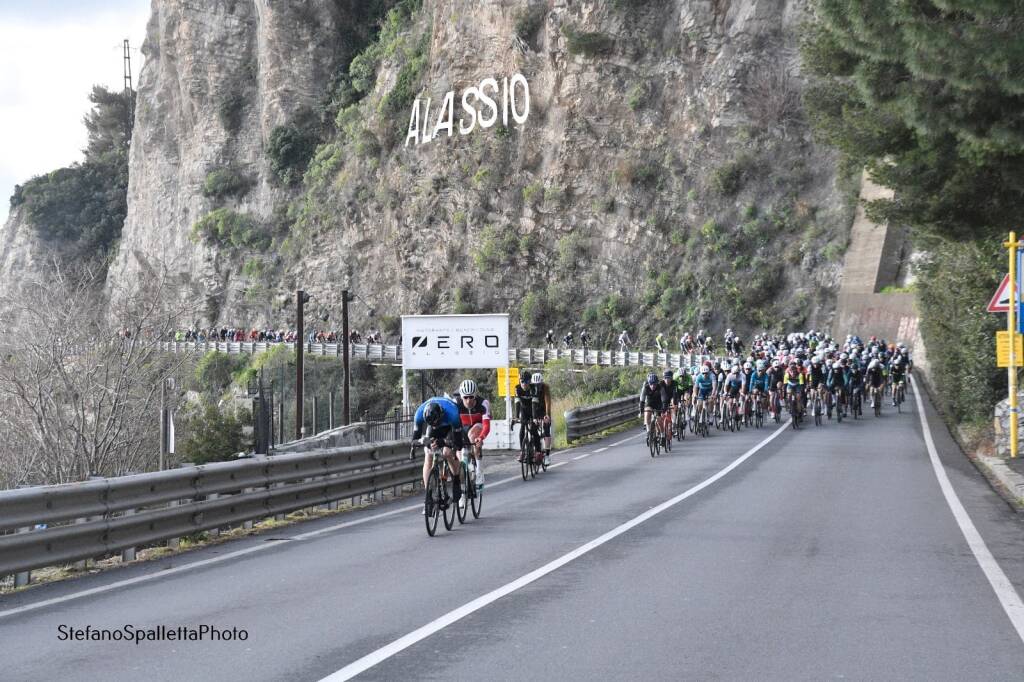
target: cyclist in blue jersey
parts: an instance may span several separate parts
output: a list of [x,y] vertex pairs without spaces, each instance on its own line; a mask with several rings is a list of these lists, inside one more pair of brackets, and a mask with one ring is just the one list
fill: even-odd
[[[463,426],[459,408],[455,401],[447,397],[434,397],[420,405],[414,417],[413,445],[420,441],[424,446],[434,441],[443,445],[443,455],[447,461],[453,474],[454,502],[458,503],[461,496],[460,474],[461,468],[456,452],[467,446],[463,433]],[[430,448],[425,448],[425,454],[423,470],[423,485],[426,490],[429,475],[433,465],[433,457]]]
[[703,365],[698,375],[694,378],[693,391],[694,410],[693,415],[695,420],[700,410],[707,410],[707,401],[714,398],[717,393],[717,382],[708,365]]

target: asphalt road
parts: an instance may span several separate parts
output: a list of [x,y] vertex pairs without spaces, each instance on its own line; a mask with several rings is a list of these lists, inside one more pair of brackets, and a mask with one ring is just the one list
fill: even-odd
[[[482,518],[430,539],[409,500],[78,580],[44,586],[0,599],[1,679],[312,680],[362,669],[359,679],[533,680],[538,679],[853,679],[1024,680],[1024,642],[953,516],[930,460],[913,398],[900,416],[888,407],[882,417],[799,429],[769,427],[688,440],[660,459],[650,459],[637,431],[554,456],[557,466],[533,481],[509,480],[490,470]],[[937,452],[956,494],[1009,583],[1002,596],[1024,594],[1024,524],[959,452],[929,405],[927,412]],[[128,624],[141,628],[209,625],[247,630],[245,642],[60,642],[58,626],[118,629]]]

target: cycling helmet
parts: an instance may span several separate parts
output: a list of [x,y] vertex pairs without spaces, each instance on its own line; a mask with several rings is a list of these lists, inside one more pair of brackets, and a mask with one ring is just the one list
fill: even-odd
[[710,369],[711,368],[706,365],[705,365],[701,367],[701,372],[702,374],[706,374],[710,373]]
[[647,379],[647,383],[650,384],[655,384],[659,381],[658,380],[657,376],[653,372],[648,374]]
[[872,359],[868,366],[868,369],[873,369],[879,366],[880,365],[880,361],[876,358]]
[[765,368],[765,361],[763,360],[758,360],[756,364],[756,370],[760,372],[764,370]]
[[744,363],[743,368],[745,370],[752,370],[753,368],[752,363],[748,361]]
[[663,374],[663,378],[668,379],[672,379],[674,376],[674,372],[670,369],[666,369]]
[[790,367],[796,367],[798,364],[796,359],[794,358],[792,359],[790,359],[789,364]]
[[543,383],[543,377],[541,373],[536,372],[531,375],[531,384],[538,385]]
[[529,383],[530,378],[530,374],[527,368],[522,368],[519,372],[520,383]]
[[837,370],[842,369],[842,365],[841,361],[835,361],[832,366],[833,368]]
[[477,387],[475,383],[472,379],[466,379],[460,384],[459,391],[460,395],[464,396],[475,396],[476,394]]
[[440,425],[443,419],[444,411],[441,405],[436,402],[430,402],[424,411],[424,419],[427,424],[432,427],[436,427]]
[[893,366],[899,366],[902,362],[902,358],[900,355],[896,355],[893,359],[892,362]]

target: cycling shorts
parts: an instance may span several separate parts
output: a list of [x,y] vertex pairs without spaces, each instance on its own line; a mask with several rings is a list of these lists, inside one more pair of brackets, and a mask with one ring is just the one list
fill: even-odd
[[711,396],[713,389],[709,388],[705,389],[698,388],[697,397],[698,400],[707,400]]

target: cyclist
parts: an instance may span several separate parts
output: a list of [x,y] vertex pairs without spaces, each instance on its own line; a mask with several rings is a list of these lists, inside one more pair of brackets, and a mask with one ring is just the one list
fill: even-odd
[[769,379],[769,409],[774,420],[776,416],[774,407],[776,396],[781,404],[782,400],[779,394],[782,390],[785,371],[780,360],[776,359],[772,361],[771,369],[768,371]]
[[665,352],[665,338],[663,333],[659,332],[655,338],[655,342],[658,352]]
[[482,444],[490,430],[491,415],[489,402],[477,395],[477,387],[473,379],[466,379],[460,384],[458,398],[458,407],[462,425],[467,430],[467,440],[472,450],[472,460],[475,467],[477,487],[482,488],[484,484],[484,473],[482,467]]
[[566,348],[571,348],[573,341],[573,334],[571,330],[565,334],[563,338],[563,342]]
[[851,401],[851,407],[855,404],[858,399],[862,397],[864,386],[864,375],[859,361],[855,360],[850,363],[846,373],[846,389]]
[[525,457],[525,451],[524,447],[525,439],[528,435],[529,422],[532,418],[532,409],[533,403],[530,382],[530,373],[522,369],[519,374],[520,382],[516,387],[515,396],[515,403],[517,418],[520,424],[519,442],[520,446],[520,454],[519,461],[522,462]]
[[[461,468],[454,452],[465,447],[465,441],[459,407],[453,399],[446,397],[434,397],[420,405],[414,417],[413,445],[420,443],[424,445],[435,441],[443,444],[442,454],[448,462],[453,475],[454,503],[459,503],[461,492],[460,478]],[[431,448],[425,448],[425,456],[423,470],[423,487],[427,488],[429,475],[433,465],[433,457]]]
[[897,388],[904,382],[905,378],[906,367],[902,355],[897,353],[891,362],[890,369],[890,374],[893,390],[893,406],[896,407],[896,398]]
[[626,330],[624,329],[618,338],[618,342],[620,346],[620,351],[625,353],[632,342]]
[[825,403],[823,386],[825,381],[825,372],[822,366],[822,359],[820,355],[815,355],[811,361],[811,365],[808,373],[809,387],[811,396],[817,395]]
[[885,384],[886,376],[880,360],[877,358],[873,358],[868,365],[868,368],[865,374],[865,383],[871,392],[872,402],[872,408],[876,405],[875,400],[881,400],[882,390]]
[[669,407],[671,398],[668,394],[664,383],[659,381],[657,376],[653,372],[648,374],[639,396],[639,404],[640,414],[644,421],[644,427],[649,439],[652,434],[651,423],[655,413],[659,414]]
[[[537,372],[532,374],[530,391],[532,406],[531,410],[533,419],[538,426],[538,430],[543,440],[544,465],[550,464],[551,434],[551,423],[552,401],[549,386],[543,382],[543,377],[541,373]],[[535,441],[535,451],[541,451],[541,443]]]
[[755,406],[763,403],[764,397],[768,394],[771,389],[771,378],[769,374],[766,370],[766,364],[764,360],[757,360],[755,371],[750,375],[747,387],[747,392],[753,396]]
[[668,399],[667,410],[668,408],[669,419],[663,425],[663,429],[666,434],[666,438],[670,438],[672,429],[680,402],[680,391],[679,386],[675,380],[673,371],[670,369],[666,369],[663,374],[662,387]]
[[546,334],[545,339],[546,344],[549,349],[553,349],[555,345],[555,339],[553,330],[549,329]]
[[824,387],[834,396],[832,401],[827,402],[827,415],[830,420],[832,417],[832,407],[834,403],[837,414],[842,408],[842,397],[847,385],[847,371],[843,364],[844,361],[840,359],[833,362],[829,368],[825,380]]
[[723,413],[724,419],[733,419],[738,412],[736,409],[736,401],[741,399],[741,394],[744,393],[744,382],[740,375],[738,365],[733,365],[725,377],[722,390],[725,401]]
[[802,414],[802,394],[803,388],[806,382],[806,378],[804,374],[801,370],[795,357],[789,361],[788,369],[784,373],[782,382],[785,386],[787,398],[792,394],[794,398],[794,419],[797,415]]
[[707,401],[715,398],[717,391],[717,382],[713,374],[709,365],[705,364],[701,368],[700,374],[694,378],[692,395],[694,403],[693,414],[694,418],[697,419],[698,408],[705,411],[707,410]]

